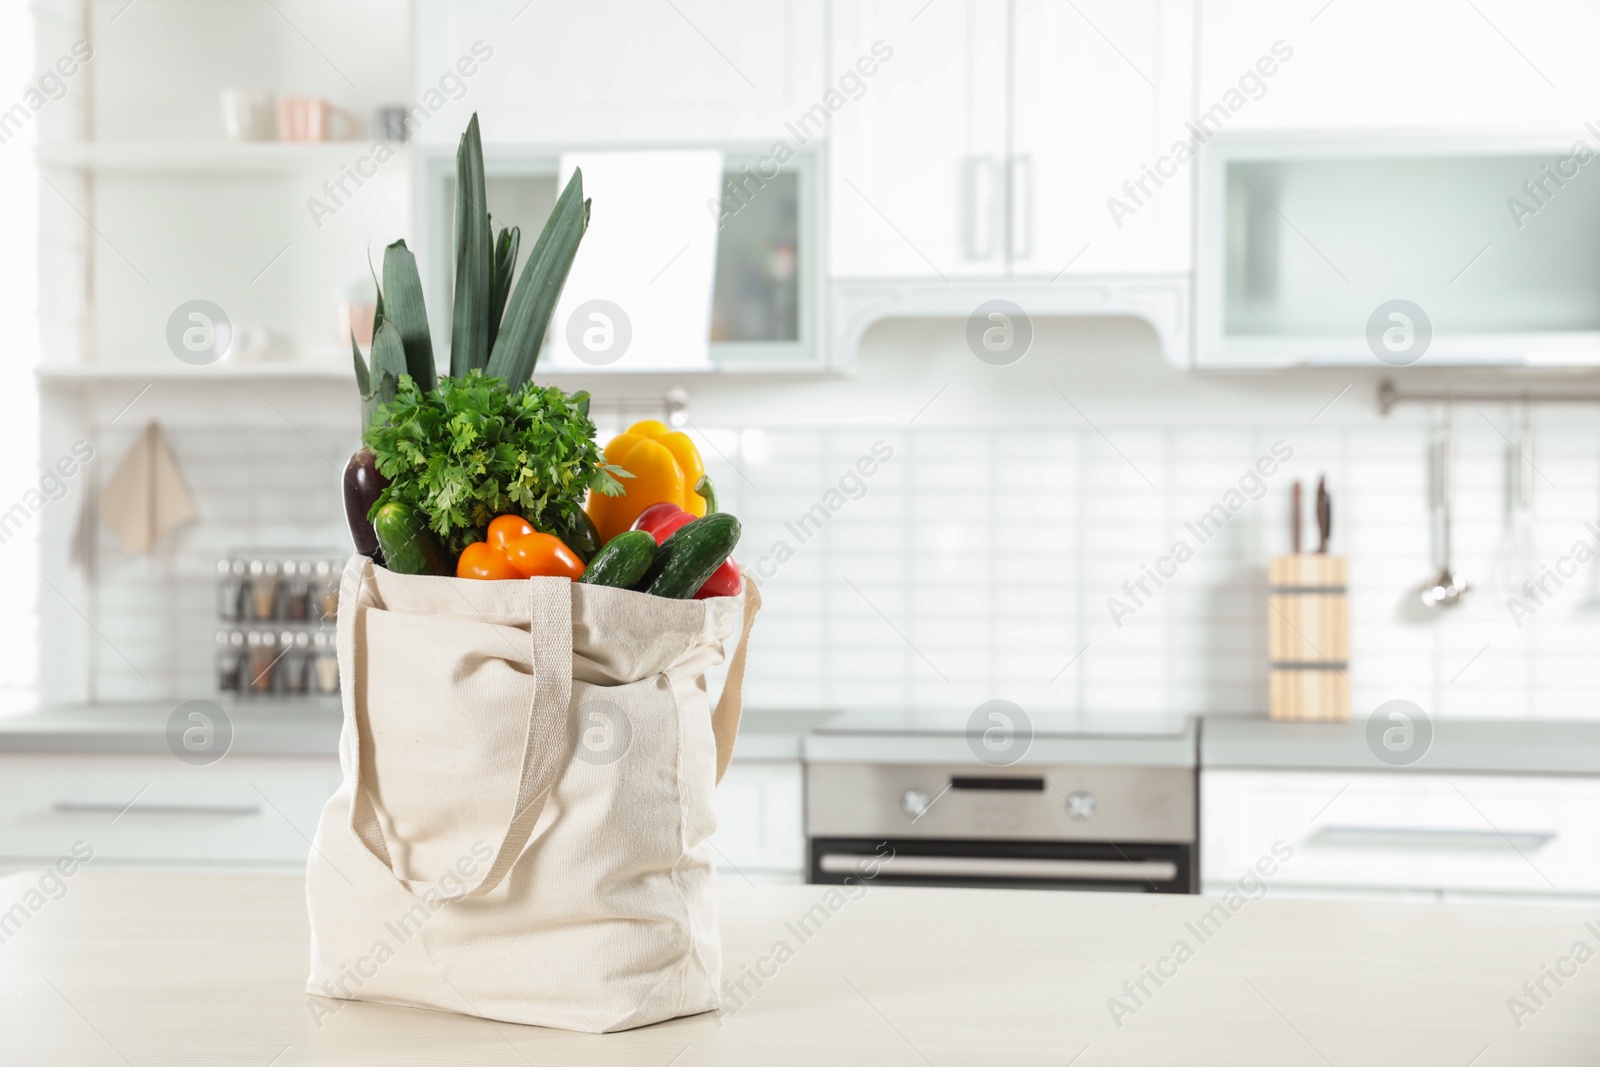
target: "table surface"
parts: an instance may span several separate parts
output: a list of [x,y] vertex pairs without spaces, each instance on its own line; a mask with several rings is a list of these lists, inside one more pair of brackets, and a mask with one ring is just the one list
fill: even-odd
[[[1230,912],[1222,898],[868,886],[840,905],[803,941],[791,927],[829,888],[721,883],[726,976],[736,977],[745,966],[769,973],[735,1011],[686,1018],[615,1035],[586,1035],[418,1010],[306,997],[307,937],[303,879],[294,876],[102,872],[87,868],[64,882],[66,892],[28,897],[42,876],[26,871],[0,879],[0,916],[19,899],[28,915],[0,938],[0,1063],[297,1067],[301,1065],[780,1065],[1134,1064],[1496,1067],[1503,1064],[1593,1064],[1600,1049],[1600,963],[1588,958],[1600,944],[1600,908],[1302,900],[1272,890]],[[1547,965],[1577,972],[1534,1002],[1521,988]],[[1147,964],[1168,974],[1136,1000],[1121,987],[1139,981]],[[1201,931],[1199,917],[1220,903],[1225,914]],[[1513,1020],[1511,997],[1521,997],[1531,1012]],[[1561,963],[1581,940],[1592,952]],[[1181,961],[1168,955],[1181,940],[1191,951]],[[1113,996],[1130,1009],[1113,1019]]]

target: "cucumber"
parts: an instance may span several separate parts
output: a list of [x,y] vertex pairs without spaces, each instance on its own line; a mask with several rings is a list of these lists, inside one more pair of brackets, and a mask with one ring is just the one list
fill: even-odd
[[608,586],[627,589],[632,587],[645,576],[656,555],[657,548],[653,535],[642,529],[619,533],[594,555],[578,581],[582,583]]
[[690,599],[731,554],[740,538],[741,526],[736,517],[727,513],[715,513],[695,520],[676,531],[660,546],[654,562],[644,580],[642,592],[674,599]]
[[373,515],[372,524],[389,570],[404,574],[450,575],[454,571],[437,539],[416,510],[405,504],[393,501],[380,506]]

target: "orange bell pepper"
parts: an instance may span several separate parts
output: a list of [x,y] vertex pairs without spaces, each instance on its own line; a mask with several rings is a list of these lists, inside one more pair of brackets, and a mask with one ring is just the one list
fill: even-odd
[[487,540],[469,544],[459,556],[456,577],[483,580],[513,580],[537,576],[557,576],[574,580],[582,575],[585,565],[565,543],[555,536],[535,531],[522,516],[508,514],[497,517],[488,525]]
[[564,577],[574,581],[581,576],[585,568],[582,562],[565,543],[552,535],[534,532],[508,542],[504,554],[511,567],[523,577],[544,576]]
[[533,526],[519,515],[508,514],[497,517],[491,521],[486,532],[486,544],[495,550],[504,553],[512,541],[536,532]]
[[519,580],[522,576],[512,565],[505,553],[485,542],[474,542],[466,546],[458,559],[456,577],[483,580]]
[[682,431],[674,431],[658,420],[642,420],[615,437],[604,449],[605,461],[627,470],[634,477],[621,480],[625,493],[613,497],[591,492],[587,508],[588,515],[595,525],[602,543],[629,529],[642,510],[654,504],[665,502],[674,504],[698,518],[706,514],[706,500],[694,490],[704,475],[703,463],[694,442]]

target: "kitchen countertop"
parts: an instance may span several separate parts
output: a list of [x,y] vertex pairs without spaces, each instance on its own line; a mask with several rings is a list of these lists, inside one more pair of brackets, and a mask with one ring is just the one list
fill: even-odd
[[877,711],[847,712],[820,725],[804,738],[804,757],[809,762],[978,764],[986,730],[998,725],[1009,730],[1017,753],[1005,766],[1049,764],[1104,765],[1193,768],[1197,759],[1197,722],[1191,716],[1135,714],[1103,715],[1027,712],[1013,705],[990,710],[986,704],[976,709],[929,711],[912,714]]
[[1288,769],[1470,773],[1600,774],[1600,722],[1453,719],[1432,721],[1432,742],[1420,759],[1405,767],[1396,767],[1379,760],[1368,745],[1366,717],[1343,723],[1279,722],[1256,718],[1206,717],[1201,733],[1200,757],[1203,768]]
[[[420,1010],[307,998],[307,930],[302,879],[288,876],[111,873],[88,868],[69,880],[62,899],[46,900],[0,948],[0,1044],[7,1062],[74,1065],[186,1063],[243,1067],[384,1064],[515,1065],[988,1064],[1140,1064],[1403,1067],[1590,1063],[1600,1042],[1600,964],[1579,970],[1517,1026],[1506,1002],[1580,940],[1595,945],[1595,909],[1294,900],[1267,897],[1244,904],[1201,940],[1190,926],[1221,898],[1024,891],[866,887],[858,899],[838,904],[803,942],[792,925],[829,891],[829,887],[721,885],[725,974],[758,967],[769,974],[729,1015],[704,1014],[614,1035],[584,1035]],[[39,880],[37,871],[0,878],[0,907],[8,908]],[[1137,1004],[1122,986],[1139,980],[1147,963],[1168,972]],[[1133,1009],[1114,1022],[1108,1000],[1114,996]],[[1181,939],[1193,950],[1180,964],[1168,954]],[[793,953],[779,964],[772,953],[782,940]]]
[[[1275,722],[1260,718],[1121,715],[1101,718],[1035,716],[1033,741],[1021,763],[1062,762],[1254,769],[1396,770],[1377,759],[1367,745],[1365,718],[1345,723]],[[735,751],[738,761],[970,762],[973,755],[964,735],[965,718],[757,709],[746,709]],[[1432,722],[1433,740],[1427,754],[1406,769],[1413,772],[1600,775],[1600,722],[1505,720],[1444,720]],[[167,753],[166,728],[176,706],[173,702],[66,706],[0,719],[0,752]],[[304,701],[279,703],[241,702],[226,710],[234,727],[233,754],[262,756],[335,756],[342,714],[335,702]]]
[[[27,752],[133,754],[161,754],[169,751],[166,732],[177,703],[135,703],[64,706],[0,719],[0,752]],[[225,709],[234,729],[231,754],[259,756],[336,756],[342,716],[337,700],[289,702],[241,702]],[[734,752],[738,761],[799,760],[805,733],[833,716],[832,712],[746,710]]]
[[[166,734],[169,720],[181,702],[61,706],[21,716],[0,718],[0,752],[53,752],[131,754],[162,754],[170,751]],[[336,702],[241,703],[224,709],[234,729],[231,754],[262,756],[336,756],[342,715]]]

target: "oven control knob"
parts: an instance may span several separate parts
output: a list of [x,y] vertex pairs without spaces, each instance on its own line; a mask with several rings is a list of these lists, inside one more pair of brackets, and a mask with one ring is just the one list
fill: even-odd
[[1092,818],[1097,809],[1097,800],[1093,793],[1079,789],[1068,795],[1066,799],[1066,808],[1069,818],[1080,821],[1086,821]]
[[922,815],[930,807],[931,799],[927,792],[918,788],[910,788],[903,792],[900,799],[900,808],[907,817],[914,820]]

